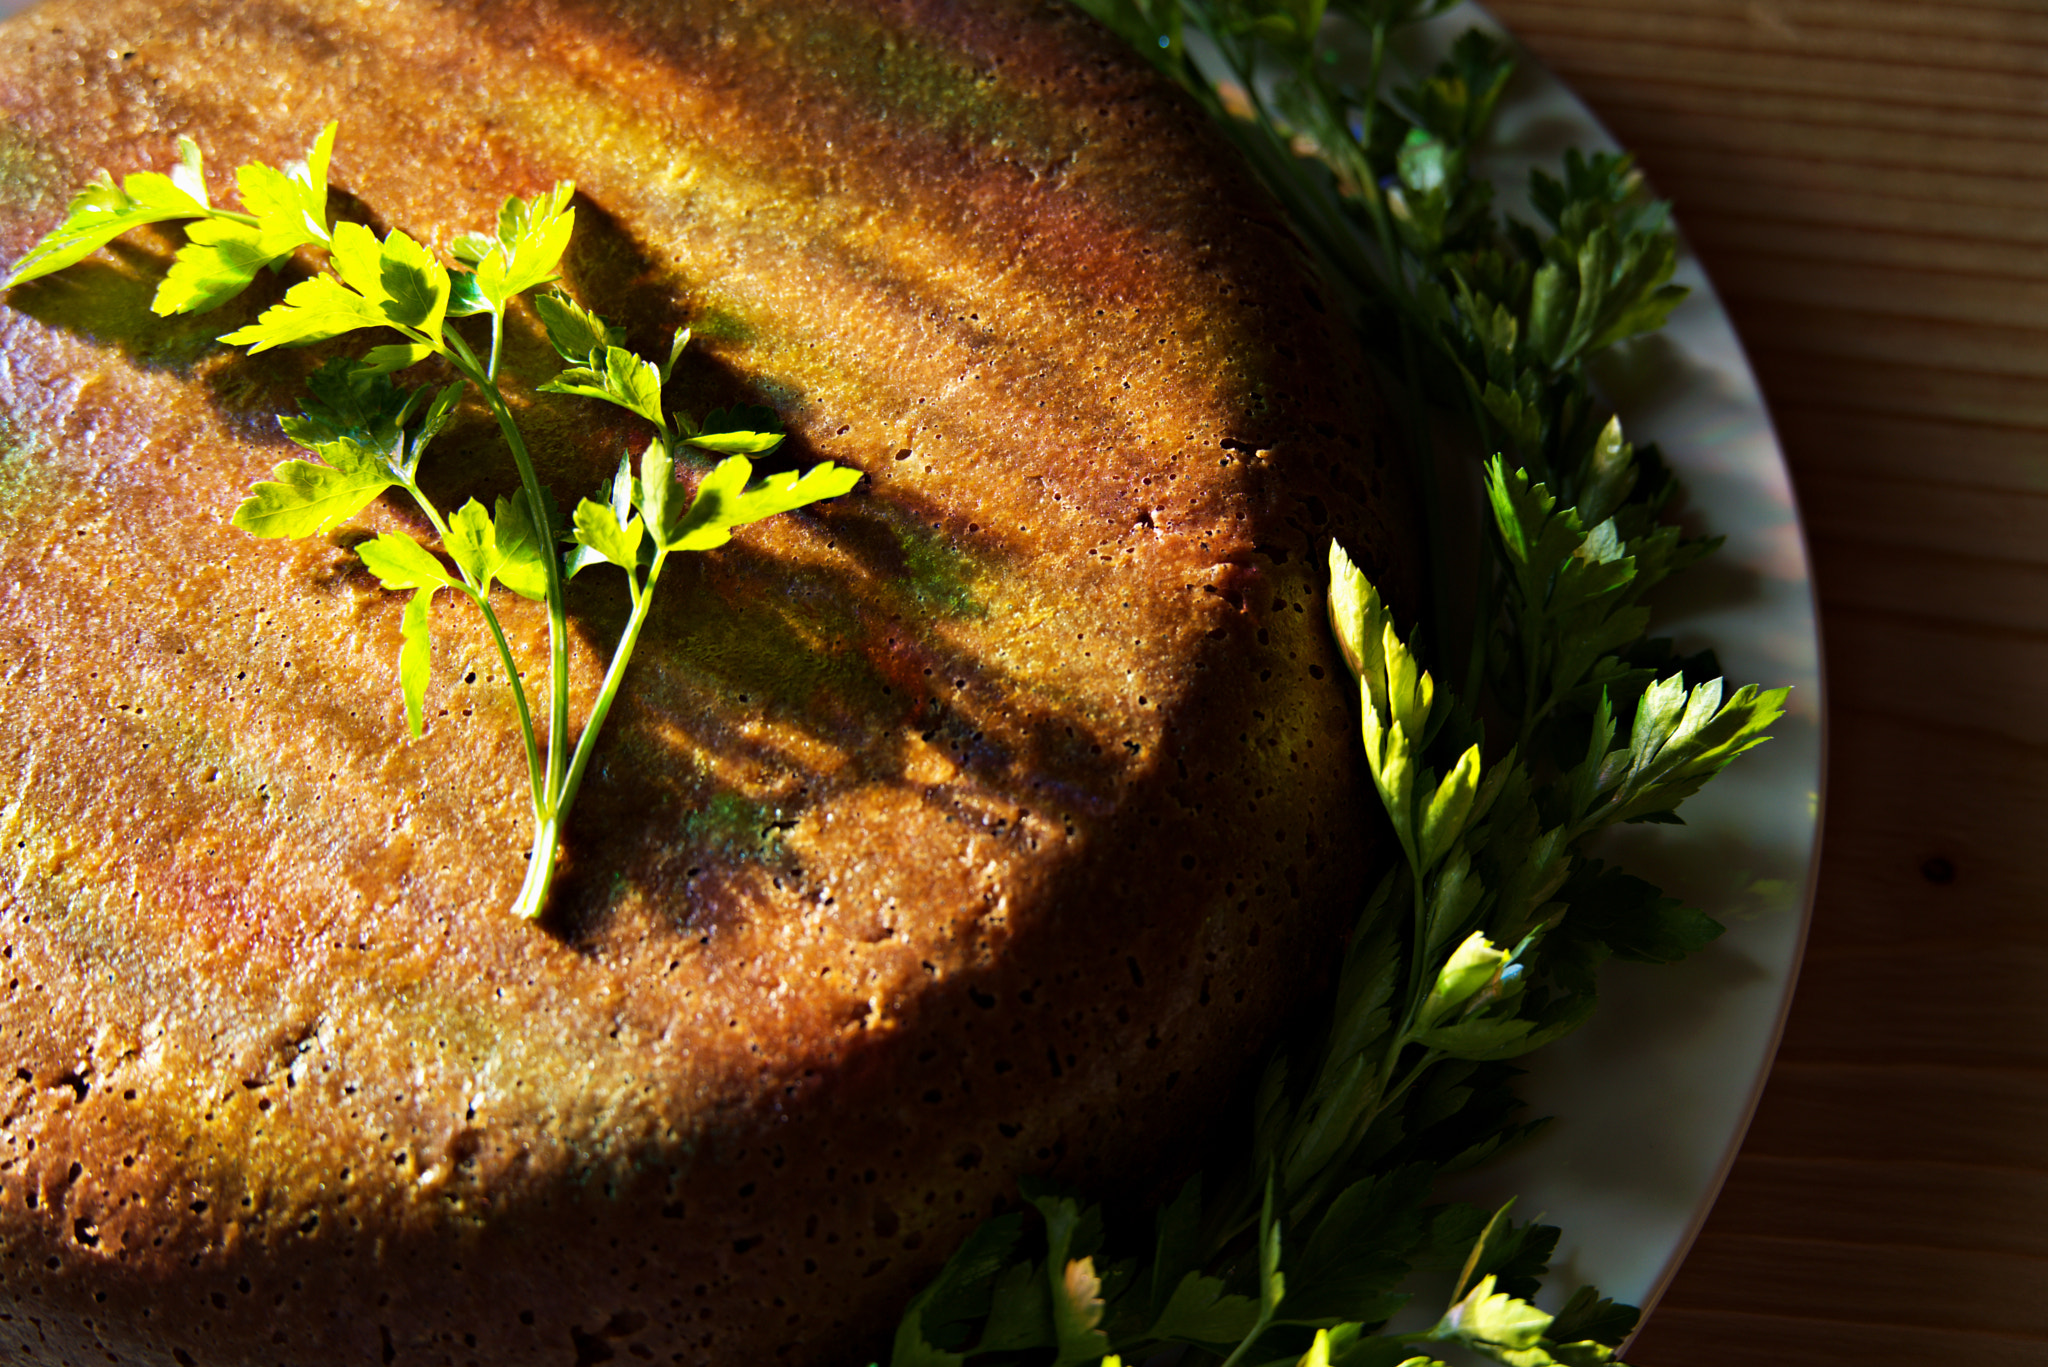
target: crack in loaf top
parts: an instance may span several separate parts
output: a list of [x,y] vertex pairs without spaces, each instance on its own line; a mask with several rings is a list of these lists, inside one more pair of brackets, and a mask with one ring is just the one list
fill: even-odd
[[[245,1288],[318,1275],[327,1317],[305,1339],[339,1362],[457,1315],[506,1361],[618,1320],[713,1359],[872,1329],[1024,1166],[1086,1175],[1153,1148],[1229,1081],[1367,854],[1314,566],[1335,532],[1399,593],[1406,562],[1368,383],[1274,216],[1183,104],[1081,19],[1057,7],[831,3],[46,5],[13,23],[0,50],[0,253],[16,261],[95,169],[160,169],[182,132],[205,147],[219,194],[236,163],[287,160],[337,117],[334,211],[445,247],[514,194],[574,178],[580,190],[567,284],[643,347],[685,322],[699,339],[676,377],[676,408],[767,401],[790,425],[787,464],[833,459],[865,472],[858,491],[675,566],[576,814],[551,929],[510,923],[526,817],[511,703],[480,625],[444,613],[423,741],[407,739],[392,678],[400,611],[342,543],[416,521],[396,503],[375,504],[338,543],[255,543],[224,514],[287,451],[274,420],[330,347],[245,358],[213,345],[304,268],[215,315],[158,320],[146,305],[176,237],[147,231],[6,299],[0,393],[0,706],[38,721],[0,741],[0,878],[15,987],[0,1019],[21,1063],[0,1168],[0,1253],[42,1271],[3,1284],[23,1304],[87,1306],[110,1279],[159,1309],[124,1342],[267,1343],[267,1313]],[[543,480],[571,501],[646,435],[572,398],[519,397]],[[487,420],[467,414],[428,463],[437,499],[512,488]],[[624,614],[618,586],[590,573],[572,587],[578,717]],[[516,316],[507,370],[548,374],[545,339]],[[515,652],[540,659],[542,614],[506,606]],[[708,1320],[663,1309],[676,1286],[719,1307]],[[208,1310],[207,1278],[245,1289]]]

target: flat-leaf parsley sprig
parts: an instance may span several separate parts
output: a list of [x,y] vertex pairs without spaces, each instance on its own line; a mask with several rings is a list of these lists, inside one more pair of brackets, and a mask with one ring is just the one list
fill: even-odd
[[[455,269],[408,235],[327,218],[327,176],[337,125],[327,124],[301,163],[279,170],[258,163],[238,168],[239,211],[210,201],[200,149],[181,137],[176,168],[128,175],[118,186],[105,172],[71,201],[64,221],[21,260],[6,288],[59,271],[137,226],[182,221],[186,235],[151,304],[158,315],[211,311],[302,251],[325,253],[324,269],[293,285],[273,307],[219,340],[256,352],[321,343],[367,330],[397,335],[356,360],[332,358],[311,375],[300,415],[280,418],[286,437],[316,458],[284,461],[233,510],[232,524],[260,538],[300,538],[326,534],[391,489],[402,490],[434,528],[439,554],[403,531],[384,532],[356,549],[386,590],[412,594],[402,616],[399,683],[410,730],[420,735],[431,664],[430,609],[444,588],[470,601],[482,615],[502,660],[519,719],[536,829],[514,914],[532,920],[544,911],[565,823],[650,611],[655,588],[670,555],[722,546],[738,527],[849,492],[860,472],[830,463],[754,481],[751,458],[775,450],[784,435],[769,409],[716,410],[700,423],[667,408],[662,393],[689,338],[681,329],[658,360],[623,347],[624,334],[559,290],[557,271],[574,229],[573,185],[503,202],[494,233],[465,235],[454,243]],[[599,498],[581,500],[568,523],[539,479],[499,375],[507,312],[525,295],[566,366],[537,388],[623,407],[654,430],[637,463],[628,452]],[[491,411],[520,477],[520,494],[445,511],[420,486],[420,458],[471,393]],[[571,746],[566,579],[600,562],[625,572],[630,612],[589,714]],[[539,732],[521,670],[491,600],[494,586],[546,605],[550,631],[545,733]],[[725,456],[684,500],[676,478],[676,451],[686,446]],[[445,387],[401,387],[392,375],[435,360],[459,377]],[[489,341],[481,357],[453,320],[487,316]]]

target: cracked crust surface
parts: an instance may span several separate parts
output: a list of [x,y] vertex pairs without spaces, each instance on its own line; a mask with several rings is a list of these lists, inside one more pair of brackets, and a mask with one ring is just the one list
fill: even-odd
[[[529,833],[516,723],[481,625],[442,603],[425,739],[407,740],[393,676],[403,599],[382,593],[342,543],[417,519],[384,501],[335,542],[258,543],[225,524],[242,489],[292,453],[274,424],[325,349],[243,358],[211,343],[276,297],[296,271],[203,318],[156,319],[147,306],[177,235],[146,231],[5,299],[0,340],[0,706],[19,723],[0,737],[0,1012],[0,1346],[42,1362],[277,1363],[867,1362],[907,1295],[1027,1169],[1082,1185],[1150,1164],[1226,1091],[1358,895],[1373,843],[1351,755],[1355,717],[1321,623],[1320,560],[1334,533],[1401,599],[1411,546],[1373,385],[1282,225],[1192,110],[1078,16],[1024,0],[687,0],[683,3],[92,3],[38,7],[0,32],[0,258],[18,260],[95,169],[161,169],[184,133],[207,150],[216,200],[236,163],[289,161],[337,117],[333,210],[444,248],[513,194],[578,183],[569,285],[647,351],[685,322],[698,338],[671,391],[677,407],[768,401],[790,424],[789,463],[833,459],[865,471],[857,492],[674,564],[568,835],[568,865],[546,930],[509,922]],[[568,501],[595,487],[636,433],[574,398],[521,400],[543,477]],[[444,507],[511,488],[487,421],[469,414],[428,459]],[[618,584],[589,572],[571,590],[579,710],[624,617]],[[544,659],[544,616],[516,600],[501,608],[522,658]],[[548,373],[530,318],[513,330],[511,370]]]

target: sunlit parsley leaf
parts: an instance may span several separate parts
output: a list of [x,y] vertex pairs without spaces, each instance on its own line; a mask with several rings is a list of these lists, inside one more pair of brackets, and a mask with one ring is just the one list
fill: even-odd
[[388,532],[357,547],[359,555],[388,591],[416,590],[402,617],[402,645],[399,663],[401,689],[410,730],[416,736],[423,734],[423,702],[430,671],[431,653],[429,616],[433,595],[442,588],[459,587],[459,582],[434,556],[403,532]]
[[[602,504],[586,499],[583,504],[609,509],[611,522],[623,530],[627,525],[639,521],[633,515],[637,490],[629,455],[622,455],[610,484],[606,503]],[[638,564],[637,558],[623,563],[613,560],[595,547],[582,541],[573,520],[563,533],[563,539],[572,546],[565,560],[565,573],[572,577],[588,566],[604,563],[615,563],[626,569]],[[593,522],[600,537],[608,535],[608,527],[601,522]]]
[[244,209],[259,219],[265,248],[278,256],[297,247],[327,241],[329,234],[326,218],[328,168],[338,125],[332,122],[324,126],[304,160],[279,170],[257,163],[238,168],[237,182]]
[[257,273],[278,258],[266,248],[260,229],[225,219],[206,219],[193,223],[187,230],[188,241],[179,248],[151,303],[152,311],[161,316],[203,313],[230,301],[252,283]]
[[[573,184],[564,182],[530,201],[510,196],[501,208],[496,236],[474,260],[477,291],[500,312],[511,298],[551,279],[570,238],[574,223]],[[475,249],[481,244],[474,234],[458,242],[458,255]]]
[[220,339],[231,344],[249,346],[252,355],[276,346],[306,345],[372,326],[391,325],[413,328],[438,347],[450,292],[449,274],[418,242],[395,230],[381,243],[363,226],[345,222],[335,226],[330,245],[330,260],[338,276],[317,275],[293,287],[279,304],[270,308],[254,323]]
[[1430,1340],[1457,1343],[1510,1367],[1620,1367],[1610,1347],[1592,1339],[1560,1343],[1550,1332],[1558,1320],[1527,1301],[1496,1289],[1496,1279],[1489,1275],[1478,1282],[1427,1335]]
[[752,464],[743,454],[728,457],[703,477],[693,499],[665,543],[668,550],[702,551],[726,544],[735,528],[848,492],[858,482],[861,472],[827,462],[813,467],[800,477],[794,472],[781,472],[749,486]]
[[572,366],[563,370],[551,381],[538,387],[541,391],[595,398],[620,406],[657,425],[663,422],[660,399],[661,381],[658,367],[619,346],[606,346],[601,355],[594,353],[589,357],[591,364]]
[[[589,564],[602,560],[632,572],[637,569],[645,526],[641,518],[630,514],[630,505],[620,508],[615,485],[614,498],[610,504],[588,499],[581,500],[574,513],[573,537],[583,552],[571,557],[569,573],[573,575]],[[627,463],[622,459],[619,473],[630,491],[632,478]]]
[[[157,315],[206,312],[228,301],[248,286],[259,271],[278,262],[301,246],[322,244],[329,239],[325,221],[326,173],[336,128],[332,122],[323,129],[305,161],[283,172],[256,162],[237,169],[237,181],[244,210],[259,221],[253,225],[224,217],[205,218],[188,228],[188,240],[179,250],[151,305]],[[186,165],[196,171],[196,157]]]
[[1527,1349],[1536,1347],[1553,1317],[1533,1305],[1497,1291],[1495,1277],[1483,1277],[1457,1305],[1453,1305],[1429,1336],[1433,1339],[1465,1343],[1478,1348]]
[[611,400],[657,425],[663,423],[660,397],[661,384],[658,367],[620,347],[607,346],[604,353],[605,367],[605,389]]
[[784,438],[782,424],[772,409],[756,405],[744,405],[728,409],[717,409],[708,414],[695,432],[684,439],[690,446],[723,454],[759,455],[774,450]]
[[457,587],[460,581],[434,556],[409,535],[402,532],[387,532],[358,546],[357,552],[387,590]]
[[298,346],[323,341],[367,327],[386,325],[388,321],[374,303],[333,277],[320,274],[291,287],[282,301],[266,310],[256,321],[220,338],[222,342],[247,347],[253,355],[280,346]]
[[230,517],[233,526],[261,538],[297,538],[323,533],[357,513],[397,481],[380,458],[360,448],[336,444],[338,464],[318,464],[301,460],[286,461],[274,468],[271,480],[256,484]]
[[425,248],[402,232],[393,230],[382,243],[378,265],[384,316],[392,323],[413,328],[439,342],[450,293],[449,273]]
[[[330,242],[330,264],[341,281],[372,305],[380,306],[385,299],[382,267],[383,247],[371,230],[363,225],[345,221],[335,225]],[[379,306],[378,316],[383,314]]]
[[206,201],[203,176],[198,175],[198,150],[188,139],[179,139],[184,162],[174,175],[147,172],[128,175],[118,187],[104,171],[69,202],[64,221],[36,244],[4,283],[9,287],[55,273],[75,263],[133,228],[164,221],[206,217],[211,211]]
[[527,498],[522,492],[497,499],[494,523],[497,549],[500,561],[496,574],[499,582],[514,593],[533,601],[545,601],[547,585],[546,549],[533,523]]
[[1627,767],[1596,811],[1602,823],[1640,820],[1672,811],[1739,755],[1768,740],[1768,727],[1780,716],[1790,689],[1761,690],[1746,684],[1723,703],[1723,682],[1717,678],[1687,690],[1683,675],[1675,675],[1647,688],[1639,704],[1629,743]]
[[1498,948],[1489,942],[1483,933],[1474,931],[1438,971],[1433,985],[1419,1012],[1418,1022],[1426,1027],[1448,1018],[1484,987],[1495,980],[1511,958],[1509,952]]
[[545,598],[546,569],[523,495],[499,497],[494,518],[478,500],[471,499],[449,519],[445,548],[481,593],[487,593],[494,581],[525,597],[538,601]]
[[673,335],[669,353],[664,363],[660,367],[660,377],[664,385],[668,382],[681,355],[691,338],[691,330],[685,327],[677,329]]
[[624,330],[611,325],[564,294],[552,291],[534,296],[532,303],[546,330],[550,343],[562,358],[580,367],[589,362],[593,354],[621,344],[625,338]]
[[671,496],[674,492],[674,465],[664,443],[658,440],[653,442],[642,456],[640,474],[636,484],[634,497],[657,543],[666,545],[671,537],[674,512]]

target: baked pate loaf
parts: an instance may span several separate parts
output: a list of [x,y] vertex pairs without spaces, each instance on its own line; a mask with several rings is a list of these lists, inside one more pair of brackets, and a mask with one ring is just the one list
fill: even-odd
[[[580,187],[566,284],[646,351],[691,324],[675,407],[765,401],[789,423],[788,466],[832,459],[865,472],[853,495],[747,530],[731,546],[675,563],[567,835],[567,866],[545,925],[510,919],[531,820],[511,698],[475,613],[441,613],[425,738],[408,737],[394,678],[402,609],[348,548],[382,528],[427,533],[409,506],[383,500],[329,541],[258,542],[226,523],[243,491],[291,453],[276,423],[335,345],[249,357],[215,344],[313,266],[310,257],[216,314],[158,319],[147,308],[177,233],[149,229],[4,299],[0,345],[0,982],[0,1355],[60,1364],[866,1363],[908,1296],[1028,1170],[1086,1188],[1154,1167],[1230,1089],[1355,905],[1374,842],[1353,760],[1355,715],[1322,627],[1318,566],[1334,534],[1399,598],[1410,552],[1371,380],[1286,228],[1194,110],[1077,13],[1031,0],[547,0],[507,7],[456,0],[77,0],[40,6],[0,30],[0,261],[17,262],[96,170],[163,169],[182,133],[205,148],[217,201],[241,162],[287,163],[338,118],[331,211],[438,247],[562,178]],[[587,400],[530,394],[520,411],[546,483],[573,503],[646,435]],[[438,444],[424,475],[444,507],[515,487],[490,421],[474,411]],[[618,581],[593,572],[571,586],[579,717],[624,616]],[[502,603],[519,658],[545,658],[539,606]],[[551,375],[544,338],[519,315],[508,369]]]

